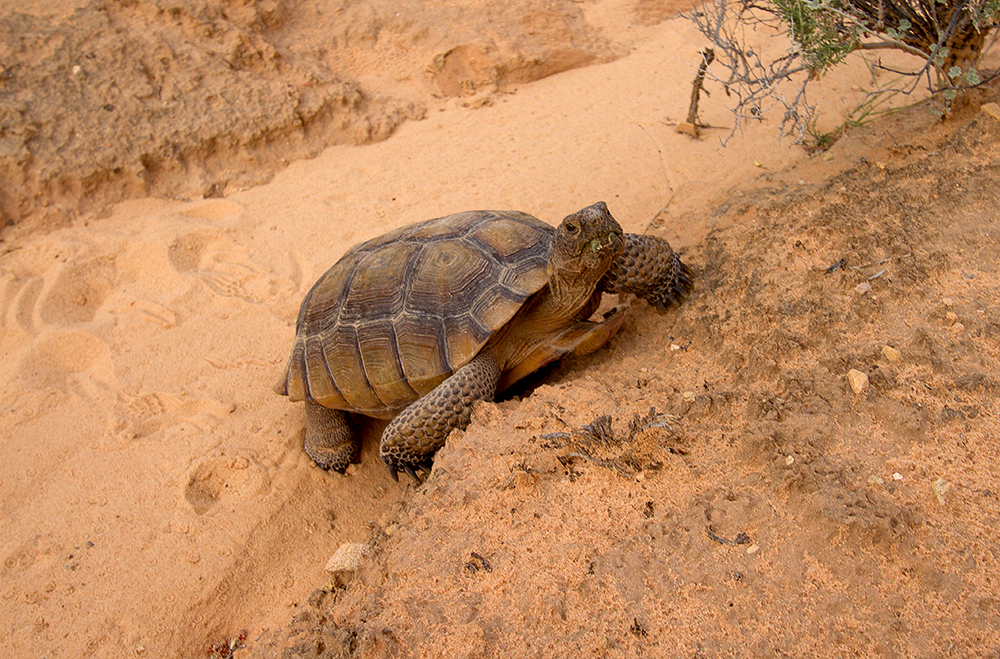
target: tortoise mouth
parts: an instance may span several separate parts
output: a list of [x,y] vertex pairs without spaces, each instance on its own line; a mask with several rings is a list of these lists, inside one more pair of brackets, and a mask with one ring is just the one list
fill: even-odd
[[611,230],[603,237],[599,235],[593,238],[584,244],[582,252],[589,248],[594,254],[609,248],[615,248],[622,243],[622,235],[617,231]]

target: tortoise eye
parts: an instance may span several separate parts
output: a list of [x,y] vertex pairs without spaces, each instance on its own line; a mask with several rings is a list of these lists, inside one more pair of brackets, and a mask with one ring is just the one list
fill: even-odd
[[577,233],[579,229],[578,225],[572,222],[568,222],[565,226],[568,233],[573,234]]

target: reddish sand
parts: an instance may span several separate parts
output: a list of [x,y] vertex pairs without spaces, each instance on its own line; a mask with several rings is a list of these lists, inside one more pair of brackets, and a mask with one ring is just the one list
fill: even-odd
[[[501,12],[487,4],[246,2],[141,3],[109,10],[34,1],[5,12],[0,57],[23,121],[4,136],[2,211],[14,221],[0,241],[0,377],[6,397],[0,427],[0,649],[8,657],[206,656],[206,649],[248,633],[234,656],[340,655],[364,648],[366,656],[755,656],[994,656],[1000,647],[996,544],[998,475],[997,154],[984,91],[954,121],[937,125],[924,107],[860,130],[816,159],[776,135],[777,116],[748,127],[721,148],[726,129],[709,129],[701,141],[679,134],[703,37],[665,1],[524,2]],[[482,407],[469,431],[455,434],[423,488],[393,482],[377,457],[377,423],[368,428],[362,463],[343,476],[316,469],[302,452],[303,410],[270,391],[290,348],[298,305],[311,283],[351,245],[406,223],[473,208],[519,209],[551,221],[603,199],[626,230],[666,236],[696,271],[699,288],[685,307],[661,317],[639,303],[610,347],[549,373],[531,396]],[[634,414],[672,413],[671,428],[645,430],[631,446],[603,446],[602,463],[629,465],[627,476],[588,458],[569,439],[548,439],[610,413],[619,441]],[[816,85],[821,127],[832,128],[855,102],[868,72],[855,61]],[[341,543],[372,541],[378,549],[356,581],[336,597],[312,593],[328,581],[322,567]],[[710,85],[700,113],[706,124],[730,126],[724,90]],[[59,79],[87,111],[60,106],[44,85]],[[856,396],[845,379],[852,368],[869,375],[869,388]],[[156,80],[156,96],[135,92],[142,80]],[[823,270],[843,257],[849,266],[827,276]],[[900,361],[886,361],[885,345],[901,350]],[[467,568],[473,551],[491,563]]]

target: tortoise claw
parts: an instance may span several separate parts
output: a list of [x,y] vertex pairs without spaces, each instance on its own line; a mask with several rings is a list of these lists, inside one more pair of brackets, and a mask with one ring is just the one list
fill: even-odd
[[433,463],[432,461],[428,461],[417,463],[407,463],[403,464],[390,459],[384,459],[385,463],[393,480],[399,483],[399,473],[404,472],[409,476],[415,485],[420,485],[430,475]]

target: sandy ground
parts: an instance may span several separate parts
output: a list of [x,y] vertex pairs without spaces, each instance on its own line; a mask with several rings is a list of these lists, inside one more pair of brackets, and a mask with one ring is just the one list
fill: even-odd
[[[499,18],[466,2],[448,14],[433,4],[321,5],[314,16],[293,3],[150,4],[139,18],[109,11],[108,26],[128,44],[131,29],[175,52],[192,34],[278,54],[254,70],[191,57],[165,81],[222,85],[233,69],[248,113],[232,126],[197,104],[180,120],[122,96],[149,130],[109,148],[132,165],[82,158],[68,139],[51,160],[32,139],[3,142],[7,184],[31,184],[27,196],[3,190],[8,225],[0,243],[0,379],[6,394],[0,427],[0,648],[10,657],[206,656],[208,648],[246,633],[236,656],[563,656],[573,653],[681,656],[997,656],[1000,606],[996,597],[998,464],[997,129],[978,106],[997,97],[982,93],[953,121],[939,126],[923,107],[862,130],[816,159],[776,136],[775,120],[752,126],[721,150],[718,130],[699,141],[677,133],[672,123],[684,118],[701,36],[684,20],[664,20],[676,5],[606,1],[525,4]],[[379,425],[369,426],[362,461],[344,476],[319,471],[302,452],[303,410],[270,391],[287,358],[299,302],[311,283],[351,245],[406,223],[472,208],[515,208],[552,221],[604,199],[626,230],[668,237],[699,277],[695,297],[667,317],[636,305],[620,336],[606,349],[546,374],[531,394],[482,408],[469,431],[455,434],[423,487],[394,483],[375,455]],[[102,5],[80,4],[76,13],[31,2],[5,23],[4,58],[60,53],[75,25]],[[349,588],[323,593],[325,562],[342,542],[371,542],[376,552]],[[857,63],[823,82],[821,121],[831,128],[865,79]],[[266,126],[253,123],[281,101],[321,109]],[[31,48],[14,48],[10,35],[38,22],[57,28]],[[595,444],[577,431],[603,413],[611,415],[615,437]],[[729,126],[722,90],[713,89],[701,112],[706,123]],[[629,436],[628,421],[653,407],[670,423]],[[852,368],[869,375],[869,388],[856,395],[845,379]],[[189,122],[168,138],[157,121]],[[43,125],[59,126],[68,114],[54,108]],[[353,107],[334,100],[352,89],[359,94]]]
[[[845,138],[830,151],[831,161],[810,162],[739,185],[724,203],[684,217],[717,224],[687,255],[700,276],[698,294],[668,318],[637,309],[613,344],[586,363],[568,363],[522,399],[481,406],[469,431],[455,434],[438,454],[431,477],[375,539],[376,553],[347,588],[317,592],[293,626],[294,656],[368,656],[995,657],[1000,647],[1000,617],[996,599],[998,480],[996,359],[1000,356],[997,273],[1000,121],[985,111],[941,127],[923,109]],[[851,371],[865,379],[856,393]]]

